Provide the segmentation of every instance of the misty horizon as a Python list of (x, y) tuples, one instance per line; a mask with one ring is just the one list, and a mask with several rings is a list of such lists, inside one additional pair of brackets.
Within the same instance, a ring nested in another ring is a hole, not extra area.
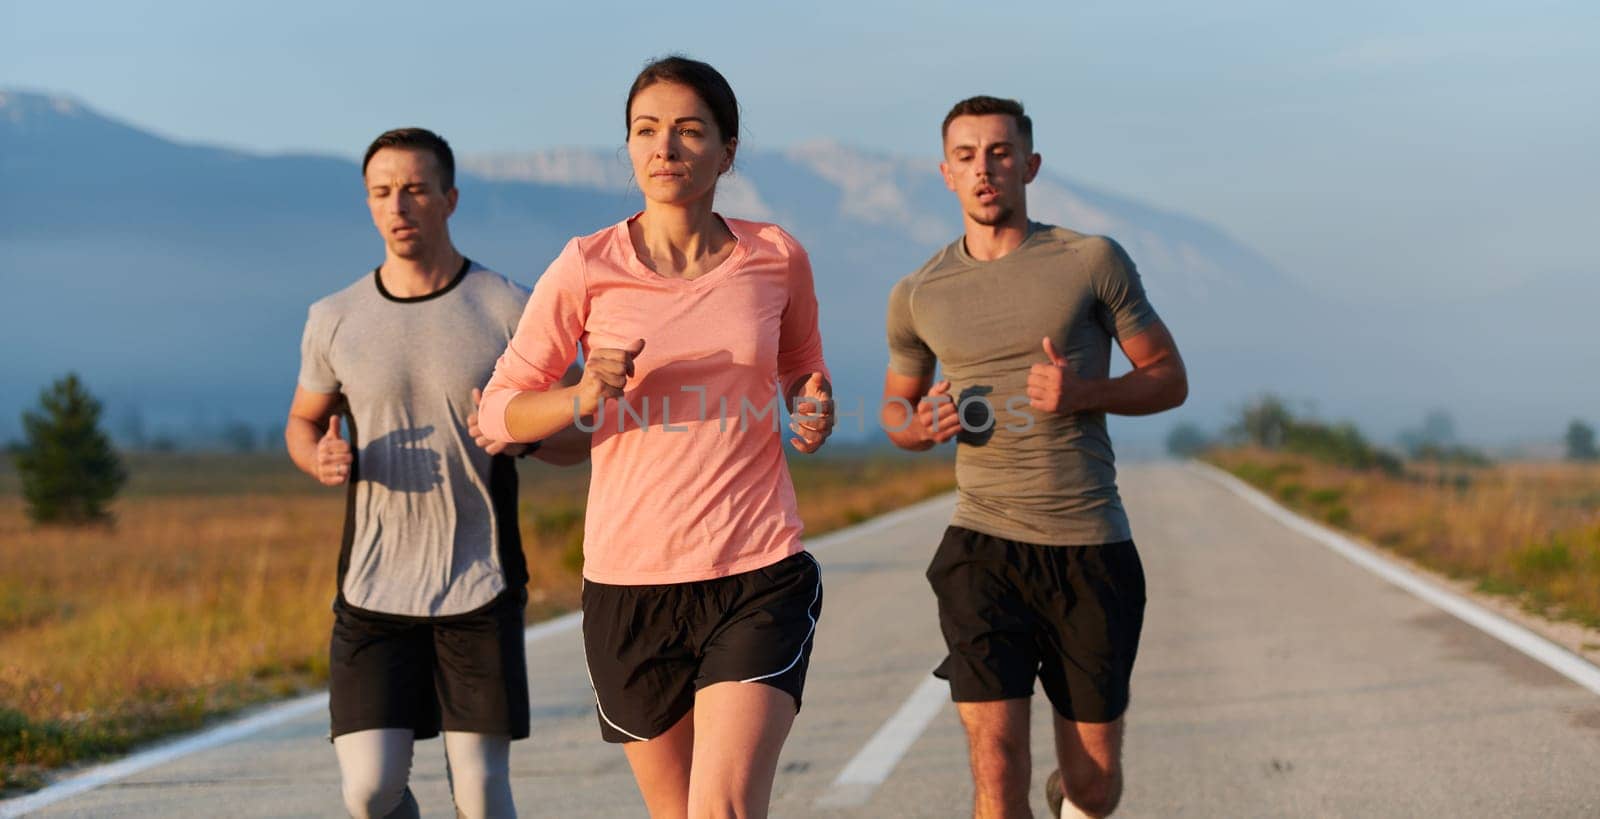
[[(1462, 439), (1493, 447), (1524, 447), (1557, 441), (1565, 422), (1600, 404), (1594, 387), (1555, 384), (1569, 399), (1543, 401), (1541, 422), (1502, 396), (1473, 397), (1471, 382), (1443, 389), (1402, 389), (1405, 368), (1444, 357), (1398, 348), (1388, 357), (1378, 334), (1405, 312), (1402, 305), (1352, 302), (1272, 265), (1242, 242), (1194, 218), (1063, 179), (1047, 167), (1029, 192), (1033, 218), (1112, 236), (1129, 248), (1197, 376), (1198, 400), (1172, 418), (1112, 420), (1114, 436), (1148, 446), (1181, 420), (1216, 430), (1249, 398), (1272, 391), (1328, 420), (1354, 420), (1380, 441), (1394, 441), (1432, 409), (1448, 409), (1459, 418)], [(10, 158), (5, 172), (23, 196), (6, 198), (12, 231), (0, 233), (0, 257), (23, 263), (55, 255), (49, 236), (73, 237), (68, 255), (106, 260), (132, 249), (129, 260), (196, 253), (208, 256), (262, 243), (244, 223), (227, 223), (195, 235), (190, 223), (217, 215), (194, 195), (219, 196), (180, 170), (189, 162), (199, 174), (206, 165), (292, 167), (316, 177), (316, 201), (302, 203), (313, 243), (333, 241), (340, 259), (377, 258), (381, 248), (365, 222), (355, 159), (302, 154), (270, 155), (172, 140), (99, 116), (89, 104), (59, 95), (45, 97), (0, 89), (0, 123)], [(861, 150), (836, 139), (815, 139), (786, 149), (742, 148), (738, 169), (719, 190), (719, 211), (786, 224), (819, 256), (819, 293), (823, 299), (825, 338), (846, 338), (842, 351), (850, 360), (843, 386), (864, 400), (873, 399), (881, 369), (881, 302), (889, 284), (959, 232), (957, 209), (935, 174), (935, 160)], [(463, 251), (530, 285), (545, 261), (531, 246), (565, 240), (550, 218), (584, 234), (638, 209), (639, 201), (627, 182), (630, 171), (619, 149), (567, 147), (490, 156), (461, 155), (463, 199), (457, 242)], [(95, 376), (92, 364), (59, 357), (54, 370), (12, 374), (2, 380), (12, 396), (0, 437), (15, 436), (17, 413), (49, 378), (75, 366), (108, 403), (108, 417), (135, 417), (152, 432), (195, 426), (270, 426), (287, 400), (266, 389), (249, 398), (192, 392), (175, 401), (156, 401), (131, 384)], [(74, 152), (86, 147), (131, 156), (156, 151), (174, 190), (143, 193), (156, 210), (177, 208), (172, 218), (139, 223), (130, 237), (71, 206)], [(1466, 288), (1439, 293), (1437, 323), (1461, 331), (1531, 287), (1524, 279), (1485, 293)], [(361, 268), (347, 262), (291, 288), (307, 302), (346, 283)], [(1280, 343), (1217, 335), (1220, 325), (1260, 321), (1265, 333), (1314, 334)], [(1374, 319), (1362, 338), (1344, 338), (1336, 315), (1360, 310)], [(39, 143), (32, 130), (74, 126), (82, 126), (64, 148)], [(1365, 362), (1380, 372), (1380, 385), (1355, 384), (1349, 396), (1329, 387), (1362, 371)], [(1332, 348), (1344, 343), (1364, 345), (1367, 361), (1342, 359)], [(46, 346), (38, 328), (9, 337), (12, 343)], [(1249, 379), (1250, 358), (1272, 358), (1286, 344), (1301, 353), (1262, 361)], [(821, 276), (840, 272), (868, 289), (848, 288)], [(271, 223), (284, 219), (279, 205), (267, 203)], [(287, 361), (293, 340), (270, 357)], [(1307, 377), (1306, 368), (1326, 370), (1327, 378)], [(1321, 314), (1295, 316), (1289, 304)], [(594, 214), (548, 213), (549, 206)], [(195, 217), (179, 216), (185, 207), (199, 207)], [(829, 327), (830, 313), (847, 312)], [(1574, 275), (1572, 286), (1594, 281)]]

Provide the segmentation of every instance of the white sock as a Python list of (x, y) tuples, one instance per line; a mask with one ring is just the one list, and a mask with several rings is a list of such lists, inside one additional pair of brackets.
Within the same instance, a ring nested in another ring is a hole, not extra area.
[(1072, 803), (1070, 799), (1064, 798), (1062, 802), (1060, 815), (1057, 819), (1091, 819), (1090, 815), (1080, 810)]

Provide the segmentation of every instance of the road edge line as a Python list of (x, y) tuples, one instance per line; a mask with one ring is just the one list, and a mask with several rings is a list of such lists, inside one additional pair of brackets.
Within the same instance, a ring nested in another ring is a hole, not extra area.
[(1285, 526), (1316, 541), (1348, 560), (1506, 644), (1595, 694), (1600, 695), (1600, 669), (1580, 656), (1536, 633), (1497, 614), (1382, 555), (1344, 534), (1297, 514), (1235, 476), (1213, 465), (1190, 460), (1187, 465), (1192, 472), (1222, 486)]

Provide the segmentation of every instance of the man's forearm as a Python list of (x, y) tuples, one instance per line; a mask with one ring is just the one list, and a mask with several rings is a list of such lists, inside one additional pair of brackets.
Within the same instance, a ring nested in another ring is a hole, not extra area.
[(888, 436), (893, 444), (904, 450), (918, 452), (926, 451), (933, 448), (936, 444), (935, 442), (918, 438), (907, 431), (899, 433), (888, 432)]
[(927, 439), (918, 432), (916, 417), (897, 401), (886, 398), (880, 416), (880, 422), (891, 442), (899, 448), (910, 451), (926, 451), (934, 446), (935, 442)]
[(285, 425), (285, 441), (288, 452), (295, 465), (304, 472), (313, 477), (318, 477), (317, 466), (318, 441), (326, 432), (326, 428), (319, 428), (313, 421), (291, 415)]
[(1086, 381), (1082, 387), (1087, 406), (1079, 410), (1129, 416), (1139, 416), (1159, 413), (1179, 406), (1186, 400), (1188, 389), (1185, 367), (1179, 362), (1158, 362), (1114, 378)]

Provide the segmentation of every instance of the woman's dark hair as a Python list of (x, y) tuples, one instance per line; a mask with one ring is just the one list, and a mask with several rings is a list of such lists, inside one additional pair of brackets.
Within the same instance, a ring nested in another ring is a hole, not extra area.
[(671, 55), (654, 61), (644, 67), (633, 82), (628, 95), (624, 113), (625, 129), (631, 129), (631, 106), (636, 95), (650, 86), (663, 82), (680, 84), (692, 89), (704, 104), (710, 109), (724, 143), (737, 139), (739, 132), (739, 108), (734, 92), (724, 76), (709, 64), (679, 55)]

